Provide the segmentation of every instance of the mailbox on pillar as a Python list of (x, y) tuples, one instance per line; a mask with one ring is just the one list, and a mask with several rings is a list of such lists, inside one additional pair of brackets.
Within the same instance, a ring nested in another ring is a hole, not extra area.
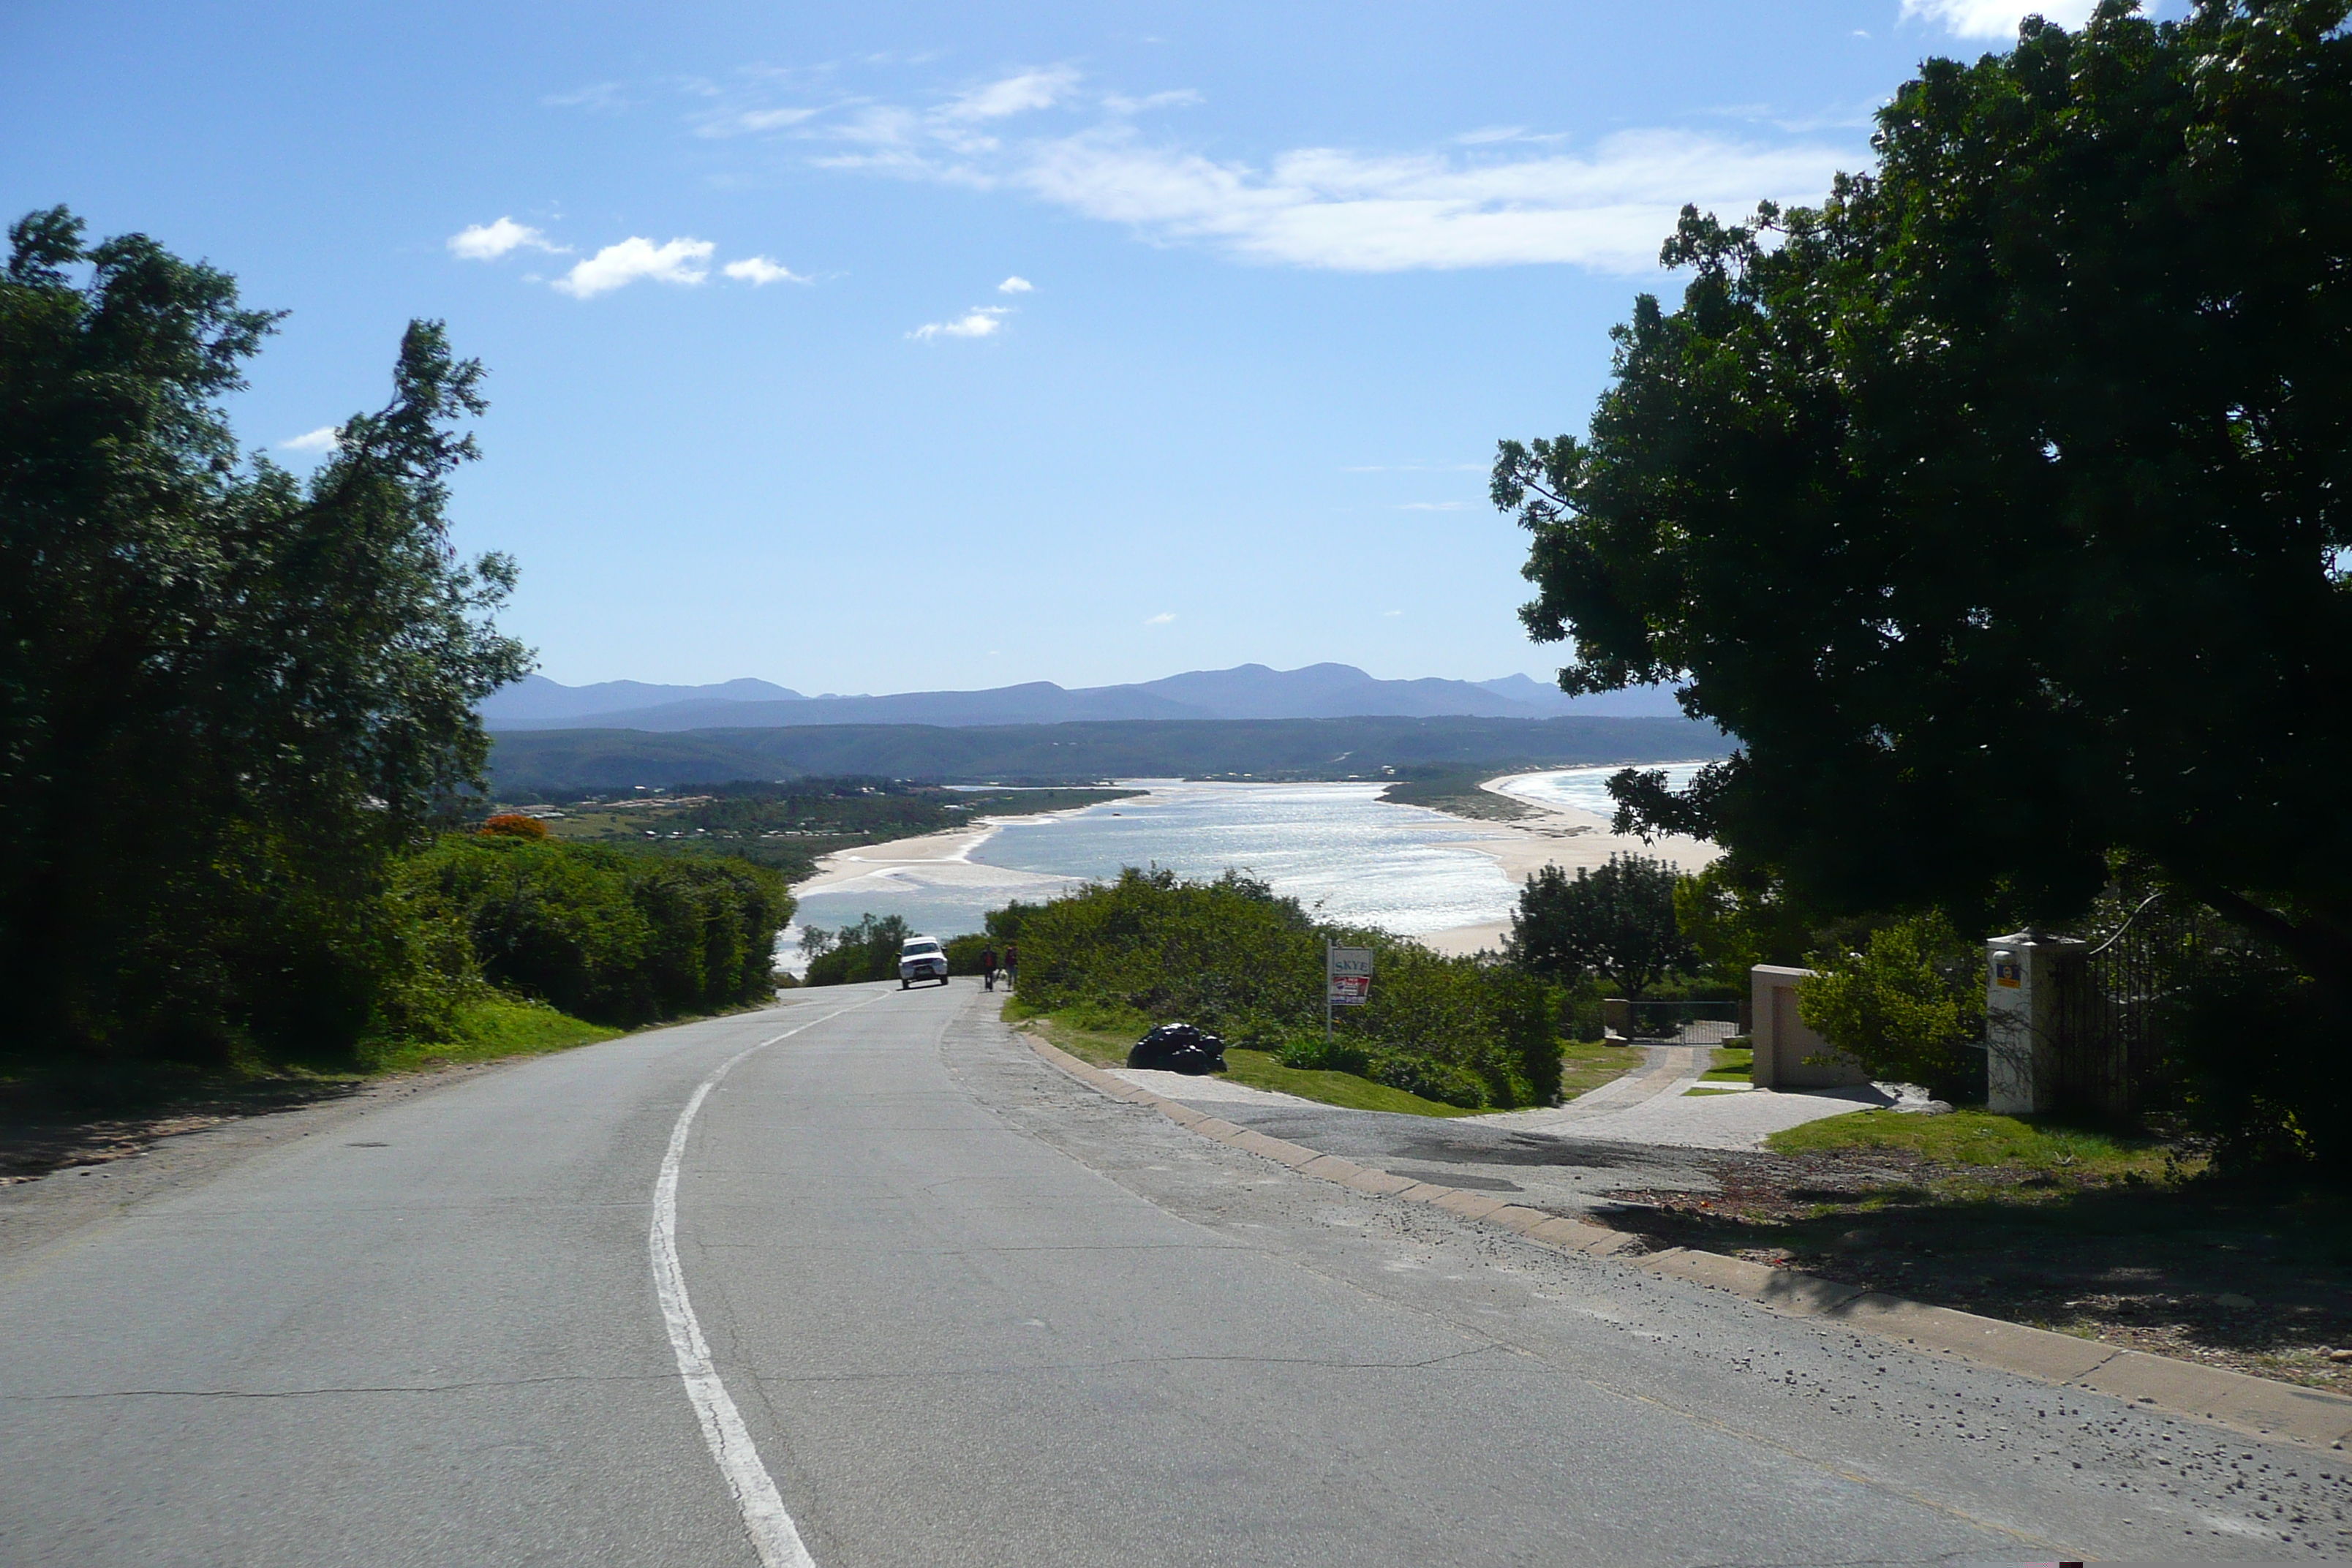
[(2084, 942), (2026, 931), (1990, 939), (1987, 942), (1987, 992), (1988, 1110), (2003, 1114), (2035, 1114), (2055, 1110), (2059, 1089), (2063, 1000), (2083, 961)]

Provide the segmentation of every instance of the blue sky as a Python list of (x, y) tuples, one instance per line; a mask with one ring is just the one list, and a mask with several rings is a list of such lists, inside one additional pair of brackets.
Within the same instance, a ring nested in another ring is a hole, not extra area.
[(0, 195), (9, 214), (64, 201), (103, 234), (136, 229), (238, 274), (249, 302), (292, 310), (236, 410), (242, 437), (299, 466), (341, 417), (380, 403), (402, 323), (434, 316), (489, 368), (484, 458), (457, 485), (459, 543), (515, 553), (524, 583), (508, 620), (559, 680), (769, 679), (812, 692), (1130, 680), (1237, 663), (1354, 662), (1382, 677), (1547, 675), (1558, 659), (1518, 630), (1520, 534), (1483, 499), (1495, 439), (1580, 429), (1608, 370), (1608, 329), (1657, 275), (1655, 247), (1685, 199), (1734, 215), (1761, 197), (1806, 200), (1867, 158), (1868, 113), (1927, 56), (2000, 48), (2024, 8), (1990, 0), (1652, 0), (1643, 5), (10, 5), (0, 24)]

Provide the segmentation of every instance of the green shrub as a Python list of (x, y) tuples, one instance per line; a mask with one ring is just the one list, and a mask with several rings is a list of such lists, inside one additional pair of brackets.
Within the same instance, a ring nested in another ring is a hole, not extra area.
[(2241, 934), (2234, 941), (2211, 942), (2194, 971), (2173, 983), (2163, 1022), (2179, 1052), (2188, 1127), (2210, 1141), (2215, 1167), (2237, 1176), (2311, 1164), (2338, 1181), (2352, 1177), (2352, 1093), (2336, 1064), (2344, 1043), (2341, 1012), (2332, 1007), (2317, 984), (2282, 955)]
[(772, 940), (793, 908), (780, 876), (761, 868), (720, 858), (652, 858), (597, 846), (513, 837), (451, 835), (401, 867), (397, 886), (422, 921), (450, 921), (465, 931), (482, 977), (500, 987), (593, 1022), (626, 1026), (760, 1000), (772, 994)]
[[(1556, 996), (1543, 983), (1509, 967), (1444, 956), (1383, 932), (1318, 926), (1293, 900), (1276, 897), (1261, 882), (1230, 872), (1211, 882), (1184, 881), (1167, 871), (1126, 869), (1117, 880), (1024, 910), (1020, 926), (1023, 1006), (1045, 1013), (1087, 1005), (1159, 1021), (1187, 1020), (1218, 1031), (1235, 1046), (1270, 1050), (1286, 1066), (1353, 1071), (1426, 1098), (1465, 1107), (1549, 1103), (1560, 1087)], [(1339, 1010), (1330, 1047), (1323, 1044), (1325, 942), (1374, 948), (1375, 979), (1368, 1005)]]
[(1984, 993), (1980, 951), (1959, 937), (1943, 914), (1933, 913), (1892, 922), (1870, 932), (1866, 950), (1837, 949), (1818, 956), (1815, 974), (1798, 985), (1799, 1016), (1831, 1046), (1853, 1057), (1874, 1078), (1921, 1084), (1945, 1094), (1967, 1079), (1964, 1046), (1983, 1035)]
[(876, 916), (868, 913), (858, 922), (835, 932), (813, 931), (803, 942), (804, 950), (814, 947), (804, 982), (813, 986), (861, 983), (898, 979), (900, 947), (912, 931), (902, 916)]
[(1605, 979), (1619, 996), (1640, 997), (1660, 980), (1695, 965), (1697, 956), (1676, 919), (1676, 873), (1664, 860), (1613, 853), (1599, 869), (1578, 868), (1571, 879), (1559, 866), (1543, 866), (1524, 885), (1505, 948), (1518, 966), (1563, 984), (1574, 984), (1595, 973)]

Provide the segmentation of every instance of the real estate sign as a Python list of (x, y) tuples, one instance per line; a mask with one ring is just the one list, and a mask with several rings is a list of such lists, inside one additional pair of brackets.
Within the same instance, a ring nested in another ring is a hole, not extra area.
[(1372, 973), (1373, 949), (1334, 947), (1327, 948), (1327, 998), (1330, 1005), (1359, 1005), (1368, 1003)]

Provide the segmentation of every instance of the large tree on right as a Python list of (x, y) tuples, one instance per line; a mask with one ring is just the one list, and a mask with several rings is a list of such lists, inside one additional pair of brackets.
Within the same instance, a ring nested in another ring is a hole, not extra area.
[(1966, 931), (2077, 916), (2127, 860), (2271, 939), (2352, 1006), (2352, 46), (2345, 4), (2200, 3), (2186, 20), (2156, 24), (2109, 0), (2080, 33), (2028, 19), (2014, 51), (1969, 64), (1930, 59), (1880, 113), (1874, 173), (1838, 178), (1826, 202), (1727, 226), (1687, 207), (1662, 260), (1688, 273), (1679, 310), (1639, 298), (1588, 437), (1503, 443), (1493, 495), (1533, 532), (1526, 624), (1540, 640), (1575, 639), (1562, 687), (1588, 692), (1664, 679), (1738, 740), (1737, 753), (1678, 794), (1630, 775), (1616, 787), (1628, 816), (1648, 826), (1708, 835), (1831, 912), (1939, 905)]

